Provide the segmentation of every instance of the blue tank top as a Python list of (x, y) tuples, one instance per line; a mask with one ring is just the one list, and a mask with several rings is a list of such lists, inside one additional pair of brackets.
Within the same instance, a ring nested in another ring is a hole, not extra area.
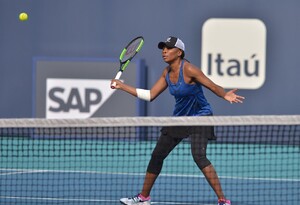
[(173, 112), (173, 116), (202, 116), (213, 115), (212, 110), (210, 105), (204, 95), (203, 91), (202, 86), (200, 83), (192, 84), (186, 84), (184, 80), (183, 73), (183, 67), (184, 61), (183, 59), (180, 67), (180, 71), (178, 80), (175, 84), (171, 82), (169, 76), (169, 71), (166, 76), (166, 80), (168, 85), (170, 94), (174, 96), (176, 104)]

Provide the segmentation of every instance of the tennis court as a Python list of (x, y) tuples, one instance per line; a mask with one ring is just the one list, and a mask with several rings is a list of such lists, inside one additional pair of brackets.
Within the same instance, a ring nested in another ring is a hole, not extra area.
[[(136, 129), (128, 129), (118, 127), (113, 131), (119, 133), (120, 138), (113, 137), (100, 137), (105, 134), (109, 135), (111, 129), (98, 129), (97, 137), (91, 135), (90, 130), (87, 137), (82, 137), (83, 130), (80, 131), (80, 137), (64, 133), (64, 137), (50, 137), (52, 132), (44, 130), (44, 136), (24, 136), (33, 130), (31, 129), (2, 129), (1, 137), (0, 184), (0, 204), (115, 204), (119, 204), (119, 198), (135, 195), (139, 192), (143, 182), (144, 174), (159, 132), (159, 126), (147, 131), (151, 136), (146, 139), (142, 139), (126, 137)], [(240, 128), (235, 131), (226, 130), (226, 136), (221, 134), (219, 139), (210, 143), (207, 152), (219, 175), (225, 194), (231, 199), (233, 204), (272, 204), (272, 201), (284, 201), (288, 204), (295, 204), (299, 201), (300, 191), (300, 159), (299, 136), (299, 125), (295, 126), (286, 125), (284, 129), (272, 128), (279, 135), (289, 132), (289, 137), (284, 136), (284, 141), (277, 139), (271, 142), (267, 138), (257, 138), (249, 140), (235, 138), (234, 133), (242, 137), (247, 131), (248, 137), (252, 135), (248, 129)], [(192, 159), (189, 141), (185, 140), (176, 148), (166, 160), (162, 172), (157, 181), (152, 192), (152, 204), (192, 204), (215, 204), (216, 197)], [(266, 126), (258, 132), (265, 133)], [(224, 128), (216, 130), (224, 134)], [(3, 135), (11, 132), (10, 136)]]

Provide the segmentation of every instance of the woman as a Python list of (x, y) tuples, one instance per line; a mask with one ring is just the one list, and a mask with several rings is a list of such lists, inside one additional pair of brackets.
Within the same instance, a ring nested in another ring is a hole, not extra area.
[[(242, 103), (244, 97), (236, 95), (236, 89), (225, 92), (223, 88), (217, 85), (204, 75), (201, 70), (184, 59), (185, 53), (185, 48), (184, 43), (178, 38), (174, 37), (170, 37), (164, 42), (159, 42), (158, 48), (162, 50), (162, 58), (168, 64), (163, 71), (162, 75), (150, 90), (140, 89), (125, 84), (118, 80), (113, 79), (111, 83), (116, 83), (115, 88), (126, 92), (143, 100), (152, 101), (168, 87), (171, 95), (175, 97), (176, 104), (174, 109), (173, 116), (208, 116), (213, 114), (212, 110), (203, 93), (202, 86), (206, 87), (218, 96), (231, 103)], [(182, 139), (188, 136), (191, 141), (192, 154), (195, 162), (206, 178), (212, 188), (218, 197), (218, 205), (231, 205), (230, 201), (226, 199), (223, 192), (217, 175), (214, 168), (210, 162), (206, 157), (206, 148), (209, 139), (213, 139), (214, 135), (212, 127), (197, 127), (198, 129), (192, 130), (186, 127), (164, 127), (161, 131), (161, 135), (155, 148), (152, 153), (145, 177), (144, 184), (141, 193), (131, 198), (124, 198), (120, 199), (121, 203), (127, 205), (150, 205), (150, 192), (162, 168), (164, 160)]]

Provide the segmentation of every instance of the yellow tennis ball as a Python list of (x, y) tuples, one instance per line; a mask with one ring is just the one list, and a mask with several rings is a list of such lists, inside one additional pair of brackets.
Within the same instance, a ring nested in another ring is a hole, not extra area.
[(19, 17), (20, 21), (24, 21), (28, 20), (28, 14), (24, 12), (23, 12), (19, 14)]

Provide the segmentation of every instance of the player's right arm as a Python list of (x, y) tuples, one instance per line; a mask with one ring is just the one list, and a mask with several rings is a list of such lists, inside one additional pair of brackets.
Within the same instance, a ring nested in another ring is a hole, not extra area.
[(163, 71), (162, 75), (160, 77), (152, 87), (150, 91), (151, 95), (151, 101), (153, 100), (163, 92), (167, 87), (168, 86), (166, 80), (165, 80), (168, 70), (167, 66)]
[(167, 73), (167, 68), (165, 68), (162, 74), (158, 80), (156, 82), (151, 89), (151, 90), (136, 89), (136, 88), (126, 84), (119, 80), (113, 79), (112, 78), (111, 84), (115, 83), (115, 89), (119, 89), (124, 91), (136, 97), (138, 97), (138, 93), (137, 90), (142, 90), (146, 92), (150, 95), (149, 97), (149, 101), (152, 101), (164, 91), (167, 87), (167, 83), (165, 79), (165, 77)]

